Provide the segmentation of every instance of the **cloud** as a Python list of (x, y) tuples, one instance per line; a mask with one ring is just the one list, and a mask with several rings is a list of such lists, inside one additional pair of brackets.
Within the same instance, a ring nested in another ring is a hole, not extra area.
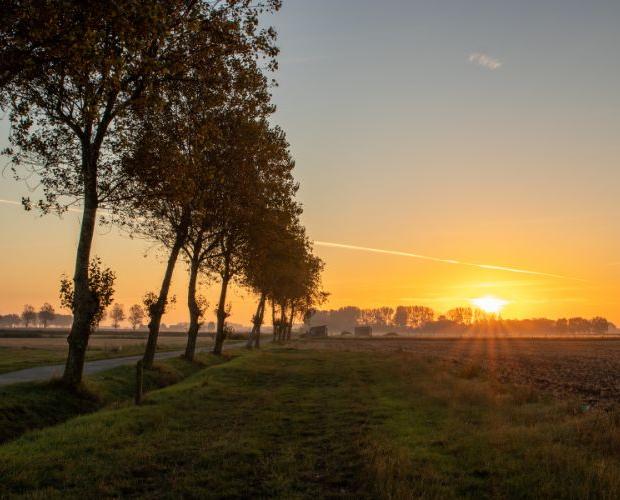
[[(0, 199), (0, 204), (14, 205), (16, 206), (23, 207), (23, 203), (21, 201), (17, 201), (4, 199)], [(67, 210), (68, 212), (83, 213), (83, 209), (80, 207), (76, 206), (74, 207), (68, 207)], [(107, 210), (99, 208), (98, 213), (107, 212)], [(36, 203), (33, 203), (33, 209), (37, 209)]]
[(20, 206), (23, 205), (19, 202), (11, 200), (1, 199), (0, 198), (0, 203), (5, 204), (16, 205)]
[(488, 55), (484, 53), (477, 52), (475, 53), (471, 53), (468, 57), (469, 62), (488, 69), (491, 70), (496, 70), (500, 68), (503, 63), (499, 60)]

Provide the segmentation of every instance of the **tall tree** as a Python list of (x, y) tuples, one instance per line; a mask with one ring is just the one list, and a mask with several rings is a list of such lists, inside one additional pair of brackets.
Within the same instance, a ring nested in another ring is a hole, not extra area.
[(243, 277), (247, 269), (247, 261), (255, 258), (260, 238), (266, 238), (262, 232), (268, 212), (276, 210), (297, 214), (300, 208), (293, 200), (298, 187), (292, 176), (294, 164), (289, 152), (289, 145), (281, 128), (270, 126), (267, 120), (249, 120), (245, 117), (236, 115), (231, 117), (225, 136), (225, 142), (229, 147), (220, 151), (213, 161), (224, 169), (234, 166), (234, 171), (222, 179), (218, 226), (221, 232), (218, 257), (208, 262), (209, 268), (221, 278), (221, 288), (216, 312), (217, 324), (213, 353), (220, 355), (225, 336), (224, 326), (228, 313), (226, 302), (229, 284), (234, 279)]
[(118, 329), (121, 323), (125, 318), (125, 314), (123, 305), (115, 303), (112, 308), (110, 312), (110, 316), (112, 323), (113, 328)]
[(26, 304), (21, 314), (21, 319), (24, 324), (27, 329), (30, 324), (35, 322), (37, 318), (37, 313), (32, 305)]
[[(240, 130), (230, 124), (231, 117), (243, 117), (244, 123), (254, 123), (255, 119), (270, 113), (273, 109), (269, 101), (268, 82), (251, 61), (241, 67), (234, 60), (226, 74), (220, 74), (218, 82), (207, 88), (201, 85), (183, 88), (183, 92), (173, 92), (165, 96), (165, 106), (156, 114), (143, 121), (139, 142), (125, 161), (139, 196), (130, 197), (116, 213), (116, 219), (133, 233), (157, 241), (169, 250), (167, 262), (158, 297), (150, 306), (149, 335), (144, 357), (144, 366), (148, 368), (153, 363), (161, 321), (165, 308), (175, 266), (179, 256), (183, 250), (190, 263), (190, 289), (188, 293), (192, 331), (187, 340), (192, 344), (198, 331), (198, 316), (200, 312), (195, 293), (198, 272), (203, 262), (215, 248), (218, 235), (223, 231), (222, 221), (229, 217), (223, 213), (231, 209), (230, 199), (236, 196), (229, 191), (243, 177), (240, 166), (232, 162), (226, 164), (221, 160), (247, 140), (244, 135), (231, 135), (230, 130)], [(175, 172), (174, 177), (166, 174), (172, 165)]]
[(139, 304), (135, 304), (130, 307), (129, 311), (128, 320), (131, 325), (133, 330), (135, 331), (137, 327), (142, 325), (142, 322), (144, 318), (144, 310)]
[[(114, 289), (114, 285), (116, 277), (115, 273), (109, 268), (104, 268), (99, 257), (95, 257), (90, 261), (88, 272), (88, 286), (91, 291), (95, 305), (94, 314), (91, 319), (91, 324), (88, 326), (91, 331), (97, 328), (102, 320), (106, 317), (106, 309), (113, 302)], [(75, 297), (74, 282), (64, 276), (61, 278), (60, 291), (60, 299), (62, 307), (69, 309), (73, 312), (76, 305)], [(81, 359), (82, 364), (76, 368), (82, 373), (84, 358)]]
[(261, 13), (280, 8), (280, 0), (187, 1), (183, 0), (128, 0), (121, 3), (103, 2), (96, 5), (75, 0), (25, 1), (2, 1), (3, 16), (0, 25), (0, 107), (10, 110), (11, 135), (9, 152), (15, 165), (33, 166), (44, 188), (45, 199), (38, 204), (45, 211), (66, 208), (68, 204), (81, 202), (83, 213), (73, 279), (74, 320), (68, 340), (69, 350), (63, 380), (74, 387), (81, 381), (84, 358), (97, 307), (93, 290), (89, 289), (89, 262), (98, 208), (118, 202), (117, 191), (124, 181), (124, 172), (116, 158), (128, 142), (134, 116), (157, 105), (161, 89), (171, 83), (175, 85), (195, 79), (207, 69), (214, 75), (220, 72), (224, 54), (234, 54), (237, 61), (255, 60), (258, 52), (271, 57), (276, 54), (273, 30), (259, 28), (258, 18)]
[(48, 324), (53, 321), (56, 315), (54, 309), (52, 305), (48, 303), (44, 303), (38, 312), (38, 316), (39, 322), (44, 326), (42, 327), (47, 328)]

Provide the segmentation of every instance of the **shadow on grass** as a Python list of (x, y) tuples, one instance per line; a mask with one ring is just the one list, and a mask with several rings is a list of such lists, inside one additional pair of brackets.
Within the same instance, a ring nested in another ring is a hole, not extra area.
[[(135, 390), (135, 366), (129, 365), (115, 368), (89, 377), (78, 389), (69, 389), (58, 380), (45, 382), (21, 383), (0, 387), (0, 443), (14, 439), (28, 431), (43, 428), (63, 422), (75, 416), (94, 412), (106, 406), (126, 404), (133, 397)], [(224, 362), (227, 358), (218, 358), (208, 355), (199, 355), (193, 364), (181, 358), (175, 358), (156, 363), (152, 370), (145, 370), (143, 387), (146, 393), (175, 384), (203, 368)]]

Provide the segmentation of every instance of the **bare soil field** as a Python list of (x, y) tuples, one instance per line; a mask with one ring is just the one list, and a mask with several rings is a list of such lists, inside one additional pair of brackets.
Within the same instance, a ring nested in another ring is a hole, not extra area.
[(491, 377), (503, 382), (529, 385), (560, 398), (577, 397), (585, 404), (606, 409), (620, 404), (620, 339), (525, 339), (503, 338), (436, 339), (329, 339), (302, 340), (294, 342), (294, 348), (349, 351), (405, 352), (411, 355), (413, 359), (417, 357), (438, 359), (468, 369), (482, 369)]

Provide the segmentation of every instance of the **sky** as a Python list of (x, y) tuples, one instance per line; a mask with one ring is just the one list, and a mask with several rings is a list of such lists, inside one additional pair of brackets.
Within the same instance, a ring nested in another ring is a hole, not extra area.
[[(284, 9), (270, 20), (278, 31), (281, 54), (274, 99), (278, 108), (274, 120), (286, 130), (296, 162), (305, 222), (316, 251), (325, 261), (324, 287), (331, 294), (327, 308), (353, 304), (365, 307), (421, 304), (442, 311), (488, 294), (507, 300), (503, 317), (603, 316), (620, 323), (620, 206), (617, 195), (620, 182), (620, 59), (620, 2), (560, 0), (423, 0), (284, 0)], [(45, 301), (58, 305), (58, 284), (61, 273), (71, 274), (79, 224), (78, 214), (40, 217), (8, 203), (0, 203), (0, 223), (5, 235), (0, 241), (0, 314), (20, 310), (26, 302), (38, 306)], [(95, 253), (118, 273), (117, 300), (127, 307), (138, 301), (145, 291), (157, 289), (163, 267), (163, 253), (147, 242), (131, 240), (114, 230), (101, 228), (95, 238)], [(179, 302), (164, 320), (171, 323), (187, 319), (185, 300), (186, 269), (179, 265), (173, 288)], [(256, 300), (247, 291), (234, 291), (232, 321), (248, 323)], [(13, 181), (7, 171), (0, 180), (0, 199), (15, 201), (36, 186)], [(215, 303), (217, 284), (204, 284), (204, 293)], [(6, 145), (6, 119), (0, 125), (0, 146)]]

